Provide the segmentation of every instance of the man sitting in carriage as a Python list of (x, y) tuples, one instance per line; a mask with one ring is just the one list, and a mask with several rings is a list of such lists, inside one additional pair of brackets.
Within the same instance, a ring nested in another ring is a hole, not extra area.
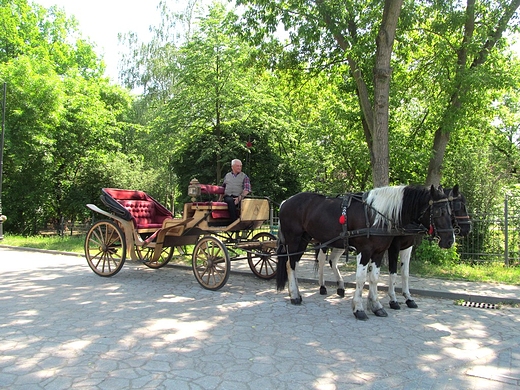
[(223, 200), (228, 206), (229, 213), (231, 221), (235, 221), (238, 217), (237, 212), (237, 207), (245, 196), (251, 192), (251, 186), (249, 177), (244, 173), (242, 171), (242, 162), (238, 159), (233, 159), (231, 162), (231, 167), (232, 171), (227, 173), (225, 177), (224, 176), (223, 186), (225, 190)]

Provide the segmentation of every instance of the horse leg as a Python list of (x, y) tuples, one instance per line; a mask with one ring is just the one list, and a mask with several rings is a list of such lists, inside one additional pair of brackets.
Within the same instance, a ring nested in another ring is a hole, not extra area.
[(395, 289), (397, 277), (397, 269), (398, 253), (398, 249), (391, 245), (388, 250), (389, 275), (388, 295), (390, 299), (389, 304), (390, 308), (395, 310), (399, 310), (400, 306), (397, 300)]
[(357, 319), (362, 320), (367, 320), (368, 318), (365, 312), (363, 307), (362, 294), (364, 285), (366, 280), (367, 272), (367, 266), (362, 264), (362, 255), (360, 252), (357, 256), (356, 282), (356, 289), (352, 301), (352, 307), (354, 315)]
[(410, 247), (401, 251), (400, 250), (401, 264), (402, 291), (404, 298), (405, 296), (406, 303), (409, 308), (418, 308), (418, 307), (414, 300), (413, 300), (409, 290), (409, 266), (411, 254), (413, 247)]
[(326, 262), (326, 256), (325, 249), (319, 249), (318, 252), (317, 260), (318, 264), (318, 274), (320, 290), (320, 294), (322, 295), (326, 295), (327, 291), (324, 280), (324, 269)]
[(338, 268), (338, 261), (341, 256), (346, 250), (338, 248), (333, 248), (330, 257), (331, 267), (336, 278), (337, 288), (337, 294), (341, 297), (345, 297), (345, 291), (344, 280), (341, 275)]
[(297, 262), (290, 255), (290, 260), (286, 264), (287, 273), (288, 277), (288, 285), (290, 300), (292, 304), (298, 305), (302, 303), (302, 297), (300, 294), (297, 281), (296, 270), (296, 266)]
[(382, 305), (378, 299), (377, 288), (378, 281), (380, 273), (380, 268), (377, 264), (369, 263), (368, 271), (369, 277), (369, 290), (367, 306), (376, 316), (381, 317), (387, 317), (388, 315), (384, 309)]

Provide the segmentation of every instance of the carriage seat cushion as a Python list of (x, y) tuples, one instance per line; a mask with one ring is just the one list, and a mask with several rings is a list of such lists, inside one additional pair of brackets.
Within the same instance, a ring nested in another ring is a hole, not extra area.
[(217, 219), (229, 219), (230, 217), (228, 209), (227, 203), (223, 202), (195, 202), (191, 205), (196, 208), (198, 207), (202, 207), (206, 208), (211, 211), (211, 217)]
[(130, 212), (134, 220), (134, 224), (137, 229), (144, 228), (161, 228), (164, 220), (169, 216), (163, 215), (159, 215), (157, 212), (154, 201), (140, 200), (120, 200), (119, 202)]

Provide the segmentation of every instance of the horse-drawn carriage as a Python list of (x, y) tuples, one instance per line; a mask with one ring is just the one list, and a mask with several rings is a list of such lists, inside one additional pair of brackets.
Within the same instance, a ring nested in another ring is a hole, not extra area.
[(188, 188), (188, 194), (191, 198), (191, 202), (185, 203), (182, 217), (175, 217), (170, 211), (149, 195), (143, 191), (108, 188), (102, 189), (101, 201), (109, 209), (106, 211), (92, 204), (86, 205), (89, 209), (108, 218), (96, 221), (88, 231), (85, 241), (85, 254), (90, 268), (98, 275), (108, 277), (117, 274), (122, 268), (127, 257), (140, 262), (151, 268), (161, 268), (170, 262), (176, 247), (182, 255), (191, 251), (193, 273), (200, 285), (209, 290), (217, 290), (224, 286), (229, 278), (231, 261), (247, 259), (250, 268), (255, 275), (268, 280), (276, 275), (276, 260), (273, 256), (276, 251), (276, 237), (269, 232), (257, 230), (270, 218), (270, 205), (268, 199), (247, 197), (241, 201), (239, 212), (239, 219), (230, 221), (227, 204), (214, 199), (225, 191), (221, 186), (201, 184), (194, 178)]

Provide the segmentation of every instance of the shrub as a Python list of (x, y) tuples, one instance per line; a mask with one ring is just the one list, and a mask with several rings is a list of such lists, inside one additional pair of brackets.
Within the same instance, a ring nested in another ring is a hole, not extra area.
[(459, 263), (460, 257), (457, 251), (456, 244), (450, 249), (443, 249), (438, 246), (437, 243), (425, 239), (421, 243), (415, 250), (415, 259), (420, 262), (433, 264), (438, 265), (454, 265)]

